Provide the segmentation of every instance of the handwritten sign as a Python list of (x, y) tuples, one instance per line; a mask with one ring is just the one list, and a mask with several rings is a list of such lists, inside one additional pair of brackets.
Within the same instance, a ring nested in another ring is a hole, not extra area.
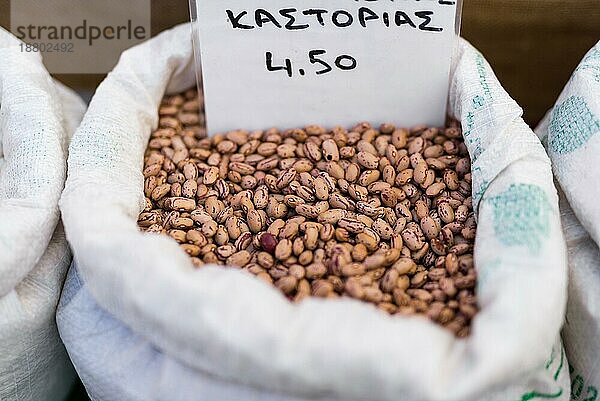
[(350, 126), (360, 121), (375, 123), (390, 122), (405, 126), (424, 124), (440, 125), (444, 124), (451, 63), (456, 37), (455, 22), (458, 8), (457, 1), (431, 0), (194, 0), (196, 4), (198, 53), (200, 57), (208, 129), (210, 134), (235, 129), (291, 128), (313, 124)]

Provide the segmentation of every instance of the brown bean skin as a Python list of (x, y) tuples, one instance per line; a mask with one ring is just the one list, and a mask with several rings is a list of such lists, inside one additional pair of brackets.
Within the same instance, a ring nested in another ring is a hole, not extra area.
[(167, 235), (189, 256), (194, 267), (200, 269), (207, 264), (219, 264), (242, 270), (275, 287), (292, 302), (301, 302), (310, 296), (326, 298), (349, 297), (373, 304), (381, 311), (399, 317), (417, 314), (425, 316), (461, 337), (469, 334), (471, 320), (478, 314), (476, 261), (473, 256), (477, 227), (473, 210), (471, 164), (459, 124), (453, 121), (446, 128), (419, 126), (408, 129), (386, 124), (375, 127), (365, 122), (348, 128), (336, 127), (330, 130), (317, 125), (285, 130), (246, 131), (241, 129), (208, 137), (201, 125), (204, 121), (203, 106), (195, 89), (179, 94), (165, 96), (159, 108), (159, 128), (151, 134), (143, 165), (145, 205), (138, 219), (139, 228), (146, 233)]

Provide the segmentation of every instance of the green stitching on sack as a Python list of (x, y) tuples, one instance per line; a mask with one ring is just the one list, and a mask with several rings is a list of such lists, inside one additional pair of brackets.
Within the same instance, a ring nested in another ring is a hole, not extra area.
[(556, 107), (552, 114), (552, 120), (548, 128), (549, 138), (549, 145), (554, 152), (561, 154), (569, 153), (579, 148), (583, 145), (594, 135), (600, 131), (600, 120), (592, 112), (583, 98), (579, 96), (572, 96)]
[(564, 363), (564, 349), (561, 347), (560, 363), (558, 368), (554, 375), (554, 380), (557, 381), (560, 373), (563, 367)]
[[(569, 372), (573, 378), (571, 384), (571, 401), (597, 401), (598, 397), (598, 390), (595, 386), (591, 385), (585, 386), (588, 384), (582, 375), (578, 374), (572, 366), (569, 366)], [(581, 399), (584, 388), (586, 389), (585, 399)]]
[(463, 122), (463, 136), (466, 142), (469, 146), (472, 160), (473, 164), (476, 161), (483, 151), (481, 144), (481, 138), (473, 136), (473, 132), (475, 125), (475, 116), (473, 112), (469, 111), (466, 116)]
[[(475, 204), (479, 203), (479, 202), (487, 190), (490, 184), (490, 181), (484, 178), (477, 188), (474, 185), (474, 190), (472, 196), (473, 200)], [(481, 167), (476, 167), (472, 169), (472, 173), (475, 173), (480, 174), (481, 172)]]
[(544, 191), (538, 186), (526, 184), (512, 184), (506, 191), (497, 196), (490, 199), (493, 208), (494, 226), (497, 237), (504, 244), (508, 246), (526, 245), (532, 253), (538, 253), (542, 245), (542, 238), (548, 235), (550, 228), (549, 220), (550, 214), (550, 204)]
[(521, 401), (528, 401), (536, 398), (551, 399), (557, 398), (561, 396), (563, 392), (563, 388), (559, 389), (557, 393), (551, 394), (547, 394), (535, 392), (531, 392), (523, 395), (521, 399)]
[[(542, 393), (535, 390), (525, 394), (521, 397), (521, 401), (527, 401), (538, 398), (547, 399), (552, 399), (557, 398), (561, 396), (563, 392), (562, 386), (556, 393)], [(553, 377), (554, 381), (557, 381), (564, 364), (564, 349), (561, 345), (560, 363)], [(549, 370), (555, 359), (555, 349), (553, 346), (550, 357), (545, 366), (545, 370)]]
[(475, 112), (485, 106), (486, 100), (491, 99), (492, 98), (490, 85), (489, 86), (486, 66), (486, 62), (483, 56), (478, 52), (475, 57), (475, 64), (483, 94), (476, 94), (471, 100), (472, 109), (466, 115), (463, 122), (463, 136), (469, 148), (471, 156), (472, 162), (475, 162), (484, 150), (481, 144), (481, 138), (474, 135), (475, 119)]
[(480, 84), (484, 92), (485, 98), (492, 98), (490, 86), (488, 82), (487, 72), (486, 70), (487, 68), (485, 59), (481, 53), (477, 52), (475, 61)]
[(548, 370), (554, 361), (555, 357), (555, 349), (553, 346), (551, 353), (551, 354), (545, 366), (545, 369)]
[(484, 106), (485, 102), (485, 99), (480, 95), (476, 95), (472, 100), (473, 109), (476, 110)]
[(600, 83), (600, 65), (598, 65), (598, 61), (600, 58), (600, 48), (593, 48), (576, 69), (577, 72), (582, 71), (591, 70), (594, 75), (595, 80)]

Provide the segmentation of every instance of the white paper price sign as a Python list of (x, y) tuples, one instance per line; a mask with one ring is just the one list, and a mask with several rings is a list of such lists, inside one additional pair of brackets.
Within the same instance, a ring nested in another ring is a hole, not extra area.
[(194, 0), (197, 14), (197, 52), (200, 56), (208, 132), (214, 133), (237, 129), (291, 128), (313, 124), (350, 126), (362, 120), (374, 123), (389, 122), (404, 126), (420, 124), (443, 125), (445, 115), (451, 60), (456, 40), (455, 23), (459, 9), (458, 1), (430, 0)]

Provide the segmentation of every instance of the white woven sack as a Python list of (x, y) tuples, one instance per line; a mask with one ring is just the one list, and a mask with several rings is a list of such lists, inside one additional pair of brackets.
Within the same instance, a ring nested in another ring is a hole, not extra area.
[(567, 307), (567, 320), (562, 332), (566, 350), (572, 367), (572, 399), (594, 401), (600, 399), (600, 200), (600, 41), (585, 57), (574, 73), (555, 105), (536, 131), (546, 145), (557, 180), (565, 196), (561, 201), (561, 213), (567, 241), (569, 260), (569, 297)]
[(0, 400), (44, 401), (64, 399), (74, 379), (74, 372), (58, 334), (55, 319), (55, 312), (71, 256), (62, 227), (57, 227), (59, 216), (58, 202), (66, 177), (66, 152), (68, 139), (83, 116), (86, 107), (77, 95), (60, 84), (53, 82), (43, 65), (39, 54), (22, 53), (18, 41), (6, 31), (0, 28)]
[(194, 84), (193, 60), (189, 25), (180, 26), (124, 53), (111, 75), (101, 84), (70, 146), (69, 177), (60, 203), (65, 226), (80, 276), (72, 271), (57, 317), (62, 337), (79, 374), (93, 400), (332, 400), (347, 401), (358, 400), (529, 400), (541, 397), (566, 400), (569, 392), (567, 363), (558, 337), (566, 300), (566, 252), (560, 225), (557, 194), (552, 181), (550, 163), (539, 140), (520, 118), (522, 111), (500, 86), (485, 59), (463, 40), (451, 87), (451, 112), (462, 120), (473, 163), (474, 190), (479, 222), (475, 259), (481, 276), (477, 289), (482, 309), (474, 321), (472, 335), (463, 341), (424, 318), (394, 318), (358, 301), (310, 299), (297, 305), (291, 304), (277, 290), (238, 270), (211, 267), (195, 270), (189, 259), (170, 238), (140, 233), (135, 222), (144, 205), (142, 168), (143, 154), (151, 131), (157, 124), (157, 109), (164, 92), (178, 92)]

